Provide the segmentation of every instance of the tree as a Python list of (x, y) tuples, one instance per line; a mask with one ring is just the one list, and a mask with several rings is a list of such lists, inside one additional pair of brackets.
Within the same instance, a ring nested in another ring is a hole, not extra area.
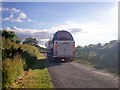
[(0, 30), (0, 34), (2, 34), (2, 37), (6, 39), (8, 39), (12, 41), (15, 41), (16, 43), (20, 43), (20, 41), (16, 35), (15, 32), (11, 31), (3, 30), (1, 32)]
[(27, 37), (23, 43), (24, 44), (28, 44), (37, 45), (38, 44), (38, 40), (37, 42), (36, 38), (29, 37), (28, 39)]
[(2, 37), (5, 37), (3, 38), (13, 40), (15, 37), (16, 39), (16, 36), (14, 32), (12, 31), (3, 30), (2, 33)]

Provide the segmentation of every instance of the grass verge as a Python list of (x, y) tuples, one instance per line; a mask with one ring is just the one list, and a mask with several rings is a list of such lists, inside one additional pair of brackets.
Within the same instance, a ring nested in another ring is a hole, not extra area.
[(22, 76), (18, 78), (17, 78), (16, 82), (11, 85), (11, 88), (53, 88), (54, 87), (51, 81), (51, 79), (47, 68), (46, 67), (46, 62), (45, 64), (44, 59), (42, 59), (44, 60), (41, 59), (37, 60), (37, 61), (28, 71), (24, 71), (24, 72), (23, 76)]
[(12, 84), (11, 88), (53, 88), (53, 86), (51, 82), (51, 81), (47, 68), (43, 68), (45, 69), (35, 70), (29, 70), (28, 72), (24, 72), (24, 75), (16, 80), (16, 82)]
[(110, 70), (102, 67), (98, 67), (97, 65), (91, 63), (84, 60), (74, 60), (75, 62), (85, 65), (89, 67), (94, 68), (97, 70), (101, 70), (103, 72), (108, 73), (117, 77), (119, 76), (118, 73), (109, 71)]
[(76, 62), (86, 65), (86, 66), (95, 67), (95, 65), (88, 62), (84, 60), (73, 60)]

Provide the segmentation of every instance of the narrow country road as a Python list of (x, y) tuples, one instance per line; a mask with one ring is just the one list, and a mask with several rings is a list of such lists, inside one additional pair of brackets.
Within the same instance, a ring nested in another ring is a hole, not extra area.
[(69, 63), (67, 63), (53, 62), (47, 61), (49, 65), (48, 68), (50, 74), (52, 79), (52, 81), (54, 84), (56, 88), (118, 88), (118, 84), (117, 77), (115, 77), (109, 74), (103, 73), (99, 71), (93, 70), (95, 69), (90, 69), (87, 67), (78, 63), (73, 62)]
[(52, 79), (52, 81), (55, 86), (55, 88), (118, 88), (118, 77), (116, 77), (110, 74), (99, 71), (93, 68), (87, 67), (89, 66), (82, 65), (78, 63), (74, 62), (67, 63), (59, 62), (53, 62), (49, 60), (46, 60), (47, 64), (48, 64), (48, 68), (50, 75)]

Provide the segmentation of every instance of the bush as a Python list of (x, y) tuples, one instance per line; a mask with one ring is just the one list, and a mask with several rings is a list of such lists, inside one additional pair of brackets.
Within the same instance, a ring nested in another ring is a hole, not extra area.
[(31, 66), (37, 62), (37, 57), (33, 55), (32, 55), (26, 51), (22, 53), (22, 57), (25, 62), (24, 70), (28, 70), (30, 67)]
[[(8, 88), (10, 85), (11, 84), (15, 82), (16, 78), (18, 78), (22, 74), (24, 70), (29, 70), (31, 66), (35, 63), (36, 63), (37, 59), (43, 57), (42, 55), (37, 48), (38, 47), (32, 46), (34, 45), (23, 44), (19, 44), (15, 42), (13, 42), (8, 39), (2, 38), (2, 56), (1, 56), (3, 61), (2, 62), (3, 67), (2, 70), (3, 75), (2, 78), (3, 76), (2, 84), (3, 88)], [(20, 58), (19, 56), (19, 58), (13, 54), (15, 50), (16, 51), (19, 49), (17, 48), (21, 48)], [(14, 55), (13, 59), (12, 57), (11, 59), (11, 55)]]

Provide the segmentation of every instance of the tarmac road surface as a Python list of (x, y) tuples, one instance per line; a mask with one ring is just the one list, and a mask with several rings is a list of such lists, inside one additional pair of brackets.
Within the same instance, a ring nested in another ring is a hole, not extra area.
[(49, 60), (46, 60), (47, 64), (48, 64), (48, 68), (50, 75), (52, 79), (52, 81), (55, 86), (55, 88), (118, 88), (118, 77), (113, 76), (113, 75), (106, 73), (103, 72), (87, 66), (74, 62), (67, 63), (59, 62), (53, 62)]

